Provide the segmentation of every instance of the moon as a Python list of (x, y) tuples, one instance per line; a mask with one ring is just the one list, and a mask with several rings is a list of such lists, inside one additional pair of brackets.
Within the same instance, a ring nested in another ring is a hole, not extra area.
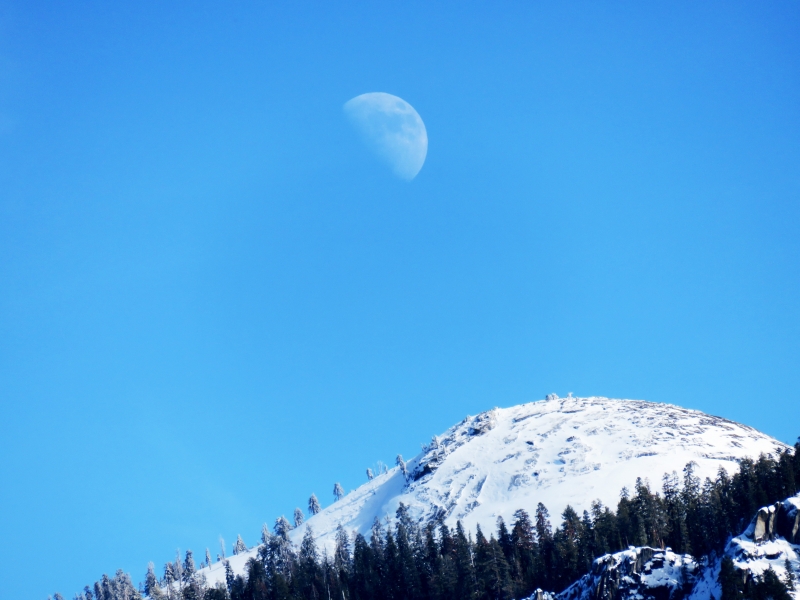
[(418, 174), (426, 159), (428, 144), (427, 132), (421, 117), (411, 105), (400, 97), (382, 92), (374, 92), (356, 96), (344, 104), (345, 113), (368, 147), (402, 179), (410, 181)]

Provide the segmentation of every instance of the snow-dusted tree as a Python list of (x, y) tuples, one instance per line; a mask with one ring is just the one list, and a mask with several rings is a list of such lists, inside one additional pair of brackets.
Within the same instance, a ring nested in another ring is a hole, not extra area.
[(241, 535), (237, 535), (237, 539), (233, 546), (233, 554), (236, 555), (247, 552), (248, 548), (241, 537)]
[(312, 493), (311, 497), (309, 499), (308, 505), (309, 511), (312, 516), (317, 514), (321, 511), (321, 507), (317, 498), (315, 494)]
[(176, 559), (173, 564), (173, 568), (175, 579), (176, 584), (178, 585), (179, 590), (183, 591), (184, 575), (184, 570), (180, 555), (179, 549), (176, 553)]
[(60, 593), (56, 592), (53, 597), (53, 600), (64, 600), (63, 596)]
[(336, 544), (334, 555), (334, 565), (338, 571), (349, 571), (350, 565), (350, 540), (348, 534), (340, 523), (337, 527), (335, 536)]
[(303, 523), (304, 519), (304, 515), (302, 511), (298, 506), (297, 508), (295, 508), (293, 517), (294, 519), (294, 525), (295, 527), (299, 527)]
[(272, 568), (288, 577), (295, 559), (293, 546), (288, 536), (291, 526), (285, 517), (279, 517), (276, 521), (273, 530), (275, 535), (271, 535), (267, 544), (260, 551), (261, 557), (268, 569)]
[(302, 540), (298, 557), (302, 567), (304, 567), (307, 572), (312, 571), (318, 568), (319, 558), (313, 532), (310, 524), (306, 529)]
[(142, 597), (140, 593), (134, 586), (129, 575), (118, 569), (114, 578), (110, 579), (107, 575), (103, 574), (102, 581), (95, 584), (95, 597), (102, 600), (141, 600)]
[(344, 495), (344, 491), (342, 487), (339, 482), (336, 482), (334, 486), (333, 493), (334, 496), (336, 501), (340, 500)]
[(196, 570), (193, 554), (192, 550), (187, 550), (185, 555), (185, 559), (183, 567), (183, 581), (187, 582), (191, 579), (194, 574)]
[(367, 468), (366, 473), (369, 481), (371, 481), (374, 479), (374, 475), (371, 469), (372, 468)]
[(224, 562), (226, 582), (229, 594), (232, 589), (235, 581), (235, 577), (231, 566), (229, 561), (225, 560)]
[(149, 562), (144, 584), (144, 593), (152, 600), (162, 600), (166, 597), (159, 585), (158, 579), (155, 573), (153, 562)]
[(270, 533), (266, 523), (265, 522), (262, 526), (261, 535), (261, 542), (266, 545), (268, 543), (271, 536), (271, 533)]
[(210, 568), (212, 561), (209, 549), (207, 547), (205, 553), (205, 558), (206, 566)]
[(273, 530), (276, 536), (278, 536), (284, 539), (288, 539), (288, 535), (292, 528), (292, 527), (288, 520), (283, 516), (282, 516), (275, 520), (275, 524)]
[(224, 538), (220, 535), (219, 539), (221, 551), (220, 555), (222, 560), (224, 560), (226, 556), (225, 553), (225, 543)]
[(172, 563), (167, 562), (164, 567), (164, 576), (163, 580), (166, 588), (167, 598), (171, 600), (174, 594), (173, 584), (176, 579)]
[(403, 458), (401, 454), (398, 454), (396, 458), (396, 465), (400, 468), (401, 472), (406, 480), (408, 479), (408, 473), (406, 463)]

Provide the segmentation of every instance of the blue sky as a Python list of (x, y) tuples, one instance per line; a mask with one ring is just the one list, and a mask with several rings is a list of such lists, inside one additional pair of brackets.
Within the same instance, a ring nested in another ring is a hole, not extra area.
[[(0, 598), (43, 598), (57, 590), (66, 596), (120, 567), (141, 581), (149, 559), (161, 567), (179, 549), (216, 550), (218, 535), (255, 544), (261, 524), (303, 506), (313, 491), (328, 505), (335, 480), (350, 490), (364, 481), (366, 467), (417, 453), (420, 444), (470, 413), (542, 398), (548, 392), (635, 398), (674, 403), (744, 422), (792, 444), (800, 432), (800, 310), (800, 9), (796, 3), (345, 3), (53, 3), (0, 1), (0, 539)], [(428, 160), (415, 180), (402, 182), (363, 148), (341, 111), (348, 98), (376, 90), (402, 96), (422, 115), (429, 136)]]

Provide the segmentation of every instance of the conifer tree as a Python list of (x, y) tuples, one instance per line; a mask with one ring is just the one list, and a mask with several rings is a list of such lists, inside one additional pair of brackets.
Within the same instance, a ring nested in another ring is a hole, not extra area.
[(317, 514), (321, 511), (321, 507), (317, 498), (315, 494), (311, 493), (313, 494), (310, 496), (308, 504), (309, 512), (312, 516)]
[(398, 454), (396, 458), (396, 463), (400, 470), (406, 480), (408, 480), (408, 475), (407, 466), (401, 454)]
[(372, 481), (374, 479), (374, 475), (371, 468), (367, 468), (366, 470), (367, 478), (368, 476), (368, 481)]
[(248, 549), (241, 536), (242, 535), (237, 535), (237, 539), (233, 546), (233, 555), (237, 555), (241, 553), (247, 553)]
[(336, 482), (333, 489), (333, 494), (335, 498), (335, 502), (341, 499), (344, 495), (344, 491), (340, 483)]
[(172, 563), (171, 562), (167, 562), (164, 567), (164, 576), (163, 578), (166, 589), (167, 598), (170, 600), (174, 597), (174, 592), (173, 585), (175, 581), (175, 575)]
[(784, 565), (786, 572), (786, 588), (790, 591), (795, 591), (795, 575), (790, 561), (787, 557)]
[(787, 587), (779, 578), (771, 566), (763, 573), (763, 578), (759, 581), (754, 583), (750, 586), (752, 591), (748, 590), (750, 595), (758, 598), (762, 598), (772, 600), (793, 600), (787, 589)]
[(542, 587), (551, 588), (554, 583), (555, 570), (554, 543), (552, 531), (552, 527), (549, 520), (549, 512), (542, 502), (538, 502), (535, 515), (535, 528), (537, 536), (538, 551), (537, 562), (537, 578), (541, 583)]
[(179, 549), (176, 553), (176, 559), (173, 564), (173, 568), (174, 578), (179, 590), (182, 595), (184, 580), (184, 571), (180, 555)]
[(299, 527), (304, 521), (304, 515), (301, 509), (299, 507), (295, 508), (293, 517), (294, 519), (294, 527)]
[(164, 597), (164, 595), (158, 584), (158, 580), (155, 571), (154, 563), (149, 561), (144, 584), (144, 591), (147, 596), (154, 600), (159, 600)]
[(268, 544), (271, 534), (268, 528), (266, 523), (262, 524), (261, 536), (261, 540), (262, 544)]
[(210, 552), (208, 548), (206, 548), (205, 553), (205, 557), (206, 567), (210, 567), (212, 563)]
[(185, 559), (183, 567), (183, 581), (188, 582), (193, 576), (196, 570), (193, 556), (193, 552), (191, 550), (187, 550), (185, 555)]
[(219, 538), (220, 548), (221, 549), (220, 556), (221, 560), (225, 560), (226, 557), (225, 552), (225, 543), (224, 539), (221, 535)]
[(474, 598), (476, 591), (476, 581), (473, 563), (471, 545), (460, 520), (456, 524), (456, 532), (453, 540), (454, 548), (454, 565), (456, 577), (456, 585), (454, 597), (459, 599), (470, 600)]
[(282, 516), (277, 519), (273, 528), (274, 534), (282, 538), (288, 539), (289, 532), (292, 530), (292, 527), (288, 520), (283, 516)]
[(511, 535), (519, 565), (518, 586), (517, 595), (523, 596), (533, 591), (536, 586), (536, 543), (534, 527), (528, 514), (525, 510), (519, 509), (514, 514), (514, 523)]
[(228, 593), (230, 594), (234, 588), (235, 578), (232, 568), (229, 561), (225, 560), (224, 562), (226, 585), (227, 585)]

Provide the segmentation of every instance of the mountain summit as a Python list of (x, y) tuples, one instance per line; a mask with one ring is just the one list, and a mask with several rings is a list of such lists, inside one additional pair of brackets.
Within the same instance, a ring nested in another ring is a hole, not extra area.
[[(659, 489), (664, 474), (679, 473), (687, 463), (693, 462), (695, 476), (714, 478), (720, 469), (735, 472), (741, 459), (762, 454), (775, 456), (789, 448), (784, 444), (745, 425), (677, 406), (636, 400), (620, 400), (597, 397), (582, 398), (549, 396), (544, 400), (470, 416), (433, 439), (418, 456), (379, 475), (321, 511), (291, 532), (290, 539), (297, 545), (309, 526), (322, 546), (331, 546), (337, 526), (366, 535), (375, 519), (393, 518), (401, 502), (408, 507), (411, 517), (421, 522), (439, 518), (453, 526), (459, 519), (468, 530), (474, 531), (477, 525), (492, 529), (500, 516), (510, 523), (515, 510), (522, 508), (532, 513), (540, 501), (548, 508), (555, 522), (568, 504), (580, 513), (595, 500), (614, 507), (623, 487), (633, 488), (638, 477), (648, 478), (654, 488)], [(255, 555), (255, 549), (230, 558), (232, 569), (240, 573), (247, 559)], [(218, 562), (206, 574), (210, 582), (223, 575)]]

